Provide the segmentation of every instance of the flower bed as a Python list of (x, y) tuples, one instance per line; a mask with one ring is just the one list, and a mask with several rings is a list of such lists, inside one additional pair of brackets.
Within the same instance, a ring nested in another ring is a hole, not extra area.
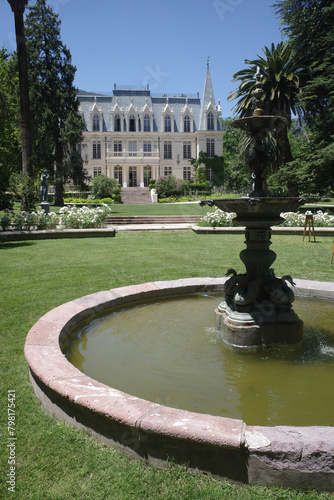
[[(289, 227), (303, 227), (305, 223), (305, 215), (313, 215), (314, 225), (316, 227), (334, 227), (334, 215), (329, 215), (326, 211), (325, 213), (319, 210), (316, 214), (312, 214), (311, 210), (304, 213), (299, 212), (297, 213), (290, 212), (282, 213), (281, 215), (285, 220), (282, 226)], [(203, 217), (201, 225), (213, 227), (229, 227), (233, 225), (233, 220), (236, 215), (235, 213), (231, 213), (225, 212), (217, 208), (214, 212), (208, 212), (206, 216)]]
[(106, 204), (102, 204), (101, 207), (91, 209), (85, 206), (80, 208), (76, 207), (71, 208), (65, 207), (61, 207), (60, 212), (59, 224), (61, 228), (72, 229), (79, 229), (96, 228), (101, 226), (105, 221), (107, 216), (111, 211), (110, 207)]
[(44, 210), (39, 210), (36, 212), (24, 212), (17, 214), (12, 211), (6, 211), (0, 219), (0, 225), (4, 231), (12, 229), (18, 231), (40, 230), (65, 229), (78, 229), (97, 228), (102, 226), (105, 222), (107, 216), (111, 210), (108, 205), (102, 203), (102, 206), (96, 208), (80, 207), (82, 208), (74, 207), (70, 208), (66, 207), (61, 208), (59, 216), (53, 212), (46, 214)]

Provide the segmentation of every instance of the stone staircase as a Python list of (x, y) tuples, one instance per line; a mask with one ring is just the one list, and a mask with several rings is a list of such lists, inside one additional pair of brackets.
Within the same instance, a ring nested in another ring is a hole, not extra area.
[(118, 216), (109, 216), (106, 220), (107, 224), (116, 225), (114, 226), (124, 225), (147, 224), (196, 224), (201, 218), (201, 216), (178, 216)]
[(141, 188), (139, 187), (128, 187), (126, 188), (122, 187), (121, 190), (122, 204), (148, 204), (152, 203), (150, 191), (148, 187)]

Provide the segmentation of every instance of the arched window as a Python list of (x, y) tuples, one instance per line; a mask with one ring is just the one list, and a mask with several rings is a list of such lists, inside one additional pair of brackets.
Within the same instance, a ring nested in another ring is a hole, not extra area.
[(100, 131), (100, 120), (99, 115), (95, 114), (93, 116), (93, 132)]
[(190, 132), (190, 119), (188, 115), (187, 114), (184, 118), (184, 132)]
[(119, 114), (117, 114), (114, 119), (114, 131), (116, 132), (120, 132), (121, 130), (121, 120)]
[(171, 119), (169, 115), (166, 115), (165, 118), (165, 132), (171, 132)]
[(150, 116), (146, 114), (144, 117), (144, 132), (150, 132)]
[(210, 112), (207, 117), (207, 130), (214, 130), (214, 120), (212, 112)]
[(135, 116), (133, 115), (131, 115), (129, 119), (129, 132), (135, 132), (136, 130), (136, 123)]

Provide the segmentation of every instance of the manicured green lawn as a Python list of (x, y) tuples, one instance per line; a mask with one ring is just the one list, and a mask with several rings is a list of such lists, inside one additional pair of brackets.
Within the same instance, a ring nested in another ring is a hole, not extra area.
[[(306, 493), (280, 488), (251, 487), (214, 479), (201, 475), (192, 475), (187, 470), (170, 464), (167, 468), (148, 466), (98, 442), (87, 433), (76, 430), (48, 415), (35, 397), (28, 376), (28, 369), (23, 352), (24, 342), (28, 331), (43, 314), (62, 303), (90, 293), (121, 286), (149, 281), (201, 276), (220, 277), (231, 267), (244, 271), (237, 253), (244, 248), (242, 235), (197, 235), (191, 231), (167, 232), (118, 232), (115, 238), (47, 240), (0, 244), (1, 265), (0, 272), (1, 406), (1, 432), (2, 438), (0, 498), (10, 498), (5, 479), (8, 472), (7, 427), (7, 403), (9, 390), (14, 390), (16, 395), (16, 497), (23, 499), (164, 499), (297, 499), (314, 500), (330, 498), (330, 494), (313, 492)], [(274, 236), (271, 248), (279, 254), (274, 267), (277, 275), (290, 274), (295, 278), (305, 278), (327, 281), (334, 281), (334, 265), (329, 264), (333, 238), (319, 238), (317, 243), (302, 242), (302, 236)]]

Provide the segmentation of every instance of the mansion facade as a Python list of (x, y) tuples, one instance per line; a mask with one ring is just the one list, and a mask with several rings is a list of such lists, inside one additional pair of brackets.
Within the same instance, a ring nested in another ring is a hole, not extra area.
[(194, 179), (194, 169), (189, 160), (197, 157), (200, 151), (206, 152), (210, 158), (215, 155), (223, 156), (223, 137), (220, 101), (216, 106), (209, 66), (208, 64), (202, 98), (198, 95), (194, 97), (155, 97), (150, 90), (125, 90), (117, 89), (115, 84), (112, 96), (79, 93), (80, 109), (86, 124), (86, 129), (83, 133), (83, 142), (80, 147), (85, 167), (91, 177), (101, 174), (117, 179), (121, 187), (148, 187), (150, 178), (157, 179), (171, 174), (178, 178), (189, 180)]

